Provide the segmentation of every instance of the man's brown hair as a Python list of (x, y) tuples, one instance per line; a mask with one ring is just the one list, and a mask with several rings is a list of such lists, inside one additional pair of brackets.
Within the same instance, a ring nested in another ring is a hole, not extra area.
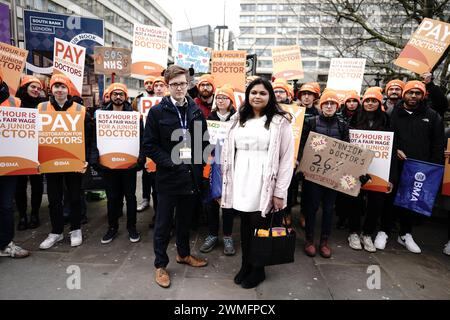
[(168, 67), (164, 74), (164, 78), (166, 83), (169, 84), (169, 81), (174, 78), (180, 75), (185, 75), (187, 81), (189, 71), (186, 69), (177, 65), (172, 65)]

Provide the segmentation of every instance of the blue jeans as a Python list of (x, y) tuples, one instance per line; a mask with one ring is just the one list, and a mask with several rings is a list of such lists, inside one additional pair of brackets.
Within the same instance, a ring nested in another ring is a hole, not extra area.
[(0, 250), (3, 250), (12, 240), (14, 236), (14, 216), (13, 201), (16, 189), (17, 180), (17, 176), (0, 176)]

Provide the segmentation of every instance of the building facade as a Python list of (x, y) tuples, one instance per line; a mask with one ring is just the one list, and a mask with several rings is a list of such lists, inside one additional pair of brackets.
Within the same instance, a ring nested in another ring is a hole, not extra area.
[[(168, 28), (170, 32), (169, 49), (169, 62), (173, 62), (172, 33), (172, 19), (156, 2), (148, 0), (80, 0), (76, 1), (64, 0), (14, 0), (6, 1), (0, 0), (0, 2), (6, 3), (12, 7), (14, 2), (16, 6), (15, 9), (18, 19), (16, 19), (17, 35), (19, 46), (23, 46), (24, 36), (23, 10), (27, 9), (53, 13), (78, 15), (83, 17), (104, 19), (104, 34), (105, 46), (110, 46), (113, 44), (118, 47), (132, 48), (133, 32), (133, 24), (136, 23)], [(116, 81), (124, 82), (130, 88), (130, 96), (135, 96), (143, 87), (143, 81), (131, 78), (116, 78)], [(106, 86), (111, 82), (110, 77), (106, 77)]]
[[(293, 45), (300, 44), (305, 77), (304, 81), (326, 81), (331, 57), (351, 57), (366, 58), (366, 83), (376, 84), (377, 73), (387, 64), (392, 63), (398, 53), (376, 42), (358, 45), (358, 39), (370, 37), (371, 36), (355, 23), (342, 19), (338, 22), (332, 14), (333, 10), (329, 2), (314, 0), (240, 0), (240, 32), (237, 42), (238, 49), (257, 54), (258, 59), (257, 74), (270, 76), (272, 72), (271, 48), (275, 46)], [(405, 42), (415, 30), (417, 25), (399, 14), (402, 10), (395, 10), (395, 6), (400, 5), (386, 0), (378, 1), (367, 0), (361, 2), (361, 10), (367, 18), (366, 23), (380, 32), (384, 32), (389, 36), (395, 34), (395, 38), (401, 39), (401, 43)], [(450, 11), (448, 7), (443, 9), (448, 15)]]
[(195, 45), (206, 47), (213, 48), (214, 42), (214, 33), (210, 25), (204, 25), (202, 26), (196, 27), (188, 29), (177, 31), (176, 36), (176, 40), (179, 42), (190, 42)]

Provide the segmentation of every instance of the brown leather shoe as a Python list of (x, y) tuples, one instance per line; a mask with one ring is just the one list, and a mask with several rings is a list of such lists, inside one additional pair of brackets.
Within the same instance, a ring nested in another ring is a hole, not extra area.
[(176, 259), (177, 263), (183, 264), (187, 264), (193, 267), (202, 267), (207, 265), (208, 263), (207, 261), (190, 255), (183, 258), (178, 255), (177, 255)]
[(155, 274), (155, 280), (158, 285), (164, 288), (168, 288), (170, 285), (170, 278), (169, 274), (165, 268), (157, 268)]
[(314, 257), (316, 254), (316, 248), (313, 242), (308, 242), (308, 240), (305, 244), (304, 249), (305, 253), (310, 257)]
[(322, 240), (320, 244), (320, 248), (319, 249), (320, 255), (324, 258), (330, 258), (331, 256), (331, 250), (328, 244), (327, 240)]

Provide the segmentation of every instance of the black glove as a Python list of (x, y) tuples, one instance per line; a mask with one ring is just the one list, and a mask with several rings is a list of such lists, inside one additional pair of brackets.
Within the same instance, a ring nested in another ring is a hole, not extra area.
[(368, 174), (364, 174), (366, 175), (361, 175), (359, 178), (360, 184), (361, 182), (361, 187), (365, 185), (367, 182), (371, 181), (371, 176)]

